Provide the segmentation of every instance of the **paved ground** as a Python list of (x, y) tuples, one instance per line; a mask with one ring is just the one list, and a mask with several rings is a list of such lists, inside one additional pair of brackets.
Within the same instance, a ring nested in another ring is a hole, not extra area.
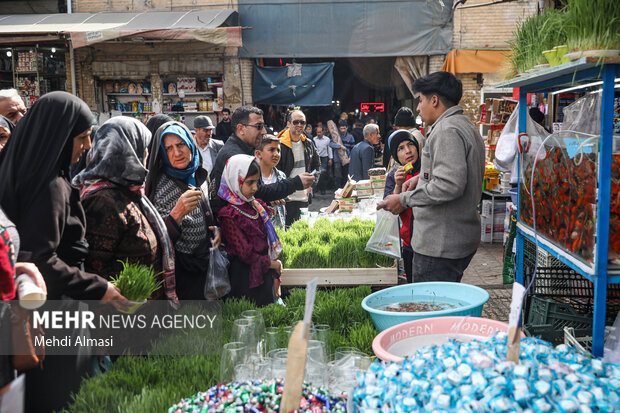
[[(483, 317), (507, 322), (512, 292), (512, 285), (503, 285), (502, 280), (503, 256), (503, 249), (501, 243), (482, 243), (469, 266), (465, 272), (462, 282), (479, 286), (487, 290), (491, 297), (483, 309)], [(321, 195), (317, 193), (312, 203), (309, 207), (309, 211), (319, 211), (319, 209), (328, 205), (333, 199), (333, 193), (328, 193)]]

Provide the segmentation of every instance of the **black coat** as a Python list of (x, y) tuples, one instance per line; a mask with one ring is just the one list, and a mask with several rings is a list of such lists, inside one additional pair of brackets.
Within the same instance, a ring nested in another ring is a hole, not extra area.
[[(320, 170), (320, 158), (314, 142), (310, 139), (301, 140), (304, 146), (304, 159), (306, 172), (311, 172), (314, 170)], [(279, 162), (277, 168), (286, 174), (286, 176), (290, 176), (294, 166), (294, 157), (292, 148), (283, 143), (280, 145), (281, 151), (281, 157)]]
[[(215, 214), (227, 203), (217, 196), (223, 171), (227, 161), (231, 157), (238, 154), (255, 155), (255, 149), (251, 147), (235, 135), (232, 135), (226, 142), (222, 148), (218, 153), (215, 163), (210, 175), (210, 199), (212, 202), (212, 207)], [(297, 190), (303, 189), (303, 185), (299, 177), (285, 179), (271, 184), (263, 184), (261, 179), (258, 182), (258, 189), (254, 196), (262, 200), (267, 203), (285, 198)]]

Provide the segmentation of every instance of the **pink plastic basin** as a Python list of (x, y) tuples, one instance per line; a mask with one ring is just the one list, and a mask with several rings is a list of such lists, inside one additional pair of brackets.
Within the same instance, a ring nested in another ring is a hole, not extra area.
[(413, 355), (419, 349), (425, 346), (440, 345), (446, 343), (450, 338), (466, 342), (476, 339), (482, 339), (492, 337), (497, 331), (508, 332), (508, 324), (503, 322), (484, 318), (474, 317), (450, 316), (414, 320), (396, 325), (383, 331), (374, 338), (372, 347), (376, 356), (385, 361), (402, 361), (404, 357)]

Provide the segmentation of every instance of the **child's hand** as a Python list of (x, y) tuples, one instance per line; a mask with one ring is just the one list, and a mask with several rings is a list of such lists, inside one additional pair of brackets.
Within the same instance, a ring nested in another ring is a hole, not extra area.
[(401, 186), (405, 182), (407, 173), (406, 172), (402, 166), (396, 170), (394, 177), (395, 177), (395, 182), (397, 186)]
[(273, 283), (273, 291), (275, 300), (278, 300), (281, 296), (281, 282), (279, 278), (274, 278)]
[(281, 276), (282, 271), (283, 267), (282, 266), (282, 262), (279, 260), (272, 260), (270, 263), (270, 268), (274, 270), (277, 273), (278, 277)]

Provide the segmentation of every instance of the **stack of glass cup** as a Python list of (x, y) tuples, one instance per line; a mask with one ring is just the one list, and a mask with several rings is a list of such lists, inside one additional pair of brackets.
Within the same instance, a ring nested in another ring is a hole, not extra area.
[[(281, 378), (285, 378), (288, 353), (289, 339), (294, 327), (290, 326), (265, 328), (262, 314), (257, 310), (243, 311), (241, 318), (234, 321), (231, 335), (233, 341), (224, 345), (222, 352), (220, 366), (220, 382), (242, 381)], [(357, 373), (365, 371), (371, 362), (371, 358), (357, 349), (350, 347), (337, 347), (333, 355), (329, 354), (331, 334), (329, 325), (319, 324), (310, 327), (304, 380), (315, 386), (326, 388), (331, 393), (350, 393), (355, 383)]]

